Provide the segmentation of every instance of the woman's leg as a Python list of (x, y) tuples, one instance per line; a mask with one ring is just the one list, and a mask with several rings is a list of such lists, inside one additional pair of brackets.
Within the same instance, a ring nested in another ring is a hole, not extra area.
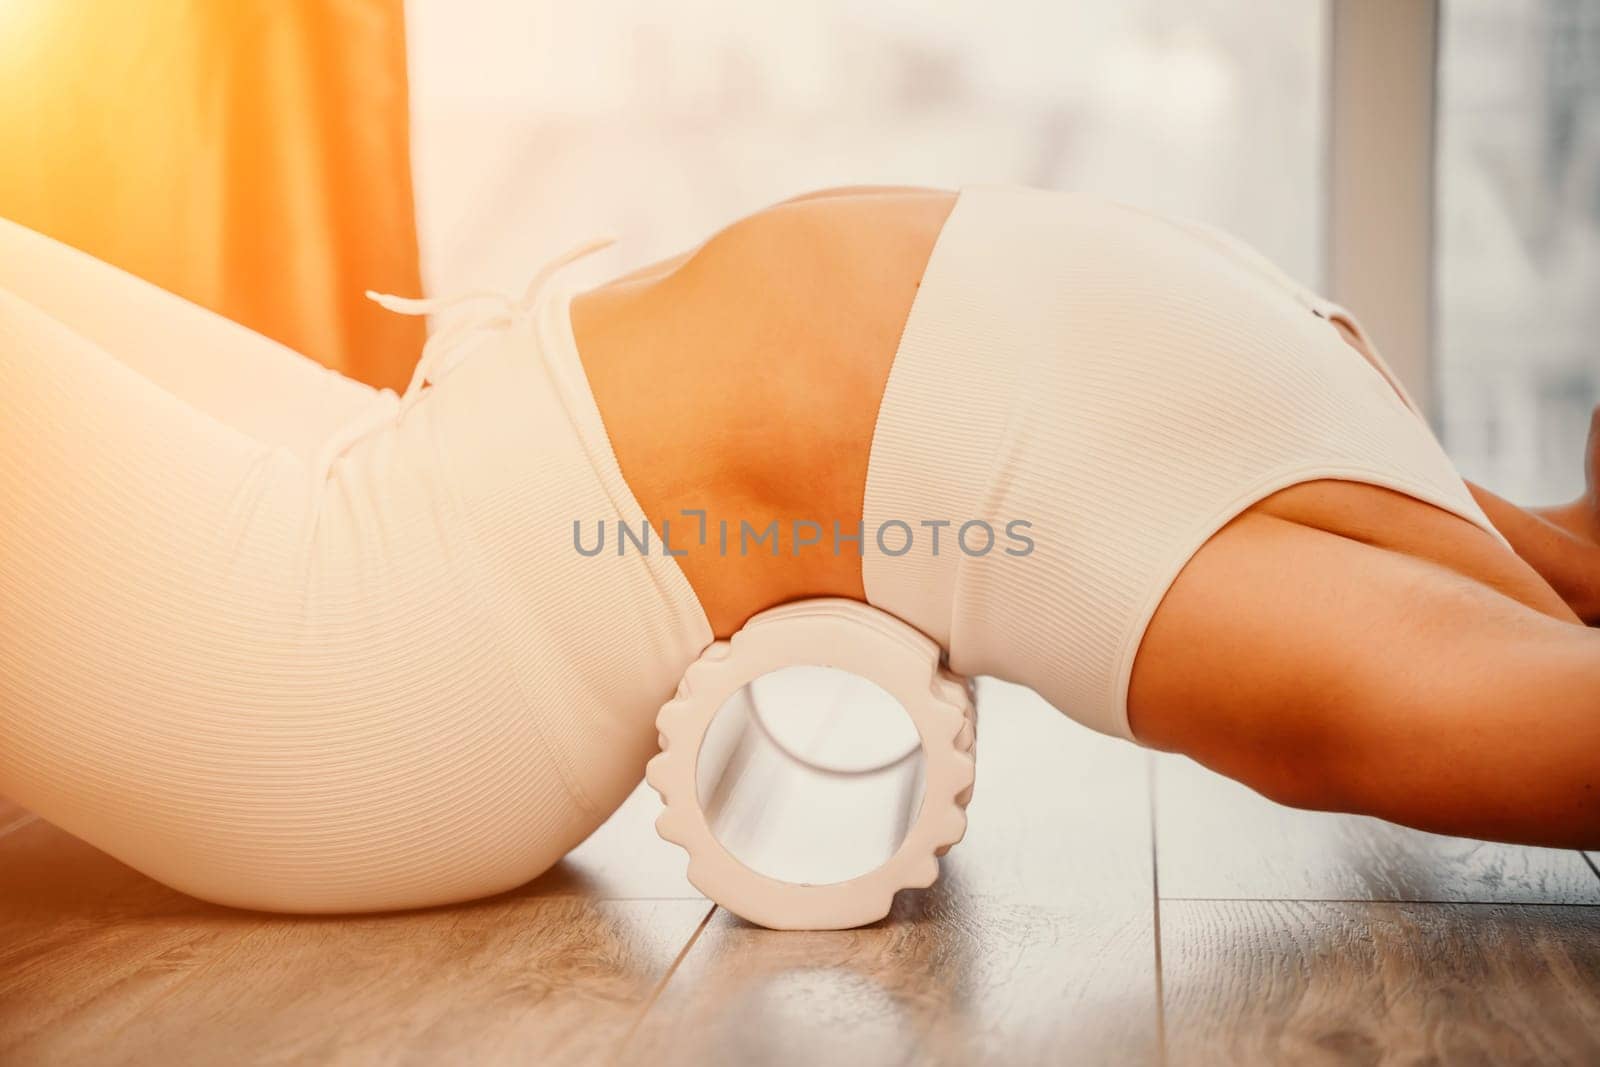
[[(654, 734), (648, 718), (675, 681), (682, 627), (653, 610), (657, 594), (642, 560), (591, 561), (565, 572), (547, 519), (599, 515), (606, 497), (583, 442), (558, 430), (569, 416), (532, 361), (520, 330), (489, 339), (409, 417), (357, 443), (331, 473), (319, 470), (281, 440), (268, 443), (186, 402), (39, 308), (0, 288), (0, 793), (149, 875), (198, 897), (234, 905), (292, 911), (376, 910), (437, 904), (498, 892), (538, 875), (597, 826), (636, 782)], [(570, 668), (574, 648), (593, 659), (589, 675)], [(555, 573), (547, 617), (537, 583)], [(534, 562), (520, 572), (498, 562), (514, 554)]]
[(286, 446), (300, 458), (312, 458), (329, 438), (358, 420), (366, 420), (393, 403), (393, 396), (352, 380), (242, 326), (68, 246), (0, 218), (0, 288), (46, 314), (176, 398), (233, 429), (265, 444)]
[(1248, 510), (1210, 539), (1186, 565), (1153, 617), (1135, 661), (1129, 699), (1131, 725), (1142, 743), (1187, 754), (1279, 801), (1302, 807), (1359, 812), (1437, 832), (1568, 847), (1600, 846), (1600, 633), (1584, 628), (1524, 563), (1467, 522), (1401, 495), (1354, 483), (1316, 482), (1284, 490)]

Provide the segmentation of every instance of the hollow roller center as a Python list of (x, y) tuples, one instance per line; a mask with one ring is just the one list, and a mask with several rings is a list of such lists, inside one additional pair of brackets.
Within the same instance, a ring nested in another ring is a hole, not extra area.
[(656, 824), (661, 835), (687, 849), (690, 881), (710, 898), (749, 920), (777, 928), (842, 928), (871, 922), (887, 914), (896, 890), (930, 885), (938, 875), (937, 857), (964, 834), (972, 781), (976, 722), (969, 683), (941, 667), (938, 645), (893, 617), (852, 600), (801, 601), (757, 615), (729, 640), (714, 643), (691, 668), (658, 717), (662, 751), (651, 761), (646, 776), (666, 805)]

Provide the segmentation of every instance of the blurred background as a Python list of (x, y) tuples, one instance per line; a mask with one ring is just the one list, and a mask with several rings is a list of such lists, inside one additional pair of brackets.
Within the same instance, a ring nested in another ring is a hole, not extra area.
[(802, 5), (741, 4), (702, 0), (664, 5), (618, 0), (581, 4), (415, 1), (408, 4), (419, 215), (429, 282), (442, 285), (513, 262), (525, 270), (529, 235), (547, 233), (552, 246), (582, 232), (613, 227), (629, 239), (618, 255), (643, 259), (680, 249), (736, 216), (793, 193), (837, 184), (1014, 182), (1087, 190), (1175, 213), (1205, 216), (1240, 233), (1301, 276), (1316, 271), (1320, 249), (1324, 5), (1310, 0), (1265, 5), (1234, 0), (1153, 0), (1060, 4), (1021, 0), (933, 5), (906, 0), (820, 0)]
[(1600, 401), (1600, 4), (1592, 0), (1445, 0), (1442, 7), (1438, 80), (1435, 390), (1436, 420), (1453, 457), (1468, 476), (1535, 502), (1569, 499), (1582, 488), (1576, 464), (1593, 406)]
[(804, 3), (488, 0), (98, 4), (0, 0), (0, 213), (61, 236), (379, 385), (404, 382), (422, 336), (360, 303), (360, 287), (444, 293), (485, 286), (514, 291), (545, 258), (595, 233), (617, 233), (620, 245), (580, 268), (595, 279), (679, 251), (735, 217), (798, 192), (835, 184), (1016, 182), (1089, 191), (1214, 223), (1242, 235), (1293, 274), (1351, 305), (1419, 397), (1464, 473), (1526, 503), (1570, 499), (1581, 487), (1580, 456), (1590, 408), (1600, 399), (1600, 1), (1580, 0), (1163, 0)]
[[(863, 182), (955, 184), (996, 181), (1085, 190), (1218, 224), (1252, 242), (1296, 277), (1328, 290), (1330, 53), (1337, 0), (1127, 0), (1066, 4), (1019, 0), (933, 5), (901, 0), (818, 0), (802, 6), (602, 0), (580, 5), (494, 0), (466, 4), (413, 0), (407, 5), (419, 222), (425, 278), (440, 291), (486, 284), (511, 288), (539, 257), (597, 230), (626, 238), (600, 273), (674, 252), (744, 211), (814, 187)], [(1600, 399), (1600, 4), (1590, 0), (1442, 0), (1434, 17), (1435, 55), (1420, 51), (1409, 62), (1438, 65), (1433, 127), (1413, 134), (1433, 146), (1432, 290), (1412, 297), (1434, 325), (1429, 353), (1388, 353), (1432, 404), (1433, 421), (1464, 473), (1524, 502), (1558, 502), (1582, 490), (1581, 453), (1590, 410)], [(1367, 322), (1386, 349), (1398, 342), (1377, 322)], [(1432, 380), (1416, 382), (1424, 358)]]

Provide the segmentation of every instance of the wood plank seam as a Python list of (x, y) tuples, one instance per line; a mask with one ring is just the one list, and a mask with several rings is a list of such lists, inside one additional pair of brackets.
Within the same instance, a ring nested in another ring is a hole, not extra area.
[(1159, 1064), (1165, 1065), (1168, 1061), (1167, 1055), (1165, 993), (1163, 967), (1161, 921), (1161, 901), (1157, 820), (1157, 799), (1156, 778), (1157, 770), (1153, 753), (1147, 753), (1145, 761), (1150, 842), (1152, 935), (1154, 962), (1154, 981), (1156, 1028), (1156, 1045)]
[(631, 1024), (616, 1047), (616, 1055), (614, 1062), (622, 1063), (623, 1055), (641, 1025), (680, 966), (698, 941), (717, 911), (717, 905), (711, 904), (699, 923), (639, 1007)]

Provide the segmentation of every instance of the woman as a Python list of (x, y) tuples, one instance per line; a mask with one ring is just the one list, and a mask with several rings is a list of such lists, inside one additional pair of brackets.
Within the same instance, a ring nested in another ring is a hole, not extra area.
[(531, 879), (598, 825), (632, 788), (655, 741), (653, 714), (702, 647), (771, 605), (808, 596), (853, 596), (902, 617), (940, 641), (956, 670), (1021, 681), (1088, 726), (1191, 756), (1287, 804), (1369, 813), (1430, 830), (1568, 847), (1600, 845), (1600, 636), (1582, 625), (1600, 612), (1595, 496), (1541, 515), (1465, 487), (1352, 318), (1213, 231), (1066, 194), (981, 186), (960, 191), (845, 188), (790, 201), (735, 223), (689, 253), (582, 294), (537, 280), (523, 302), (495, 301), (435, 337), (404, 397), (371, 391), (80, 255), (13, 227), (0, 235), (0, 497), (0, 791), (160, 880), (221, 903), (304, 912), (393, 908), (464, 900)]

